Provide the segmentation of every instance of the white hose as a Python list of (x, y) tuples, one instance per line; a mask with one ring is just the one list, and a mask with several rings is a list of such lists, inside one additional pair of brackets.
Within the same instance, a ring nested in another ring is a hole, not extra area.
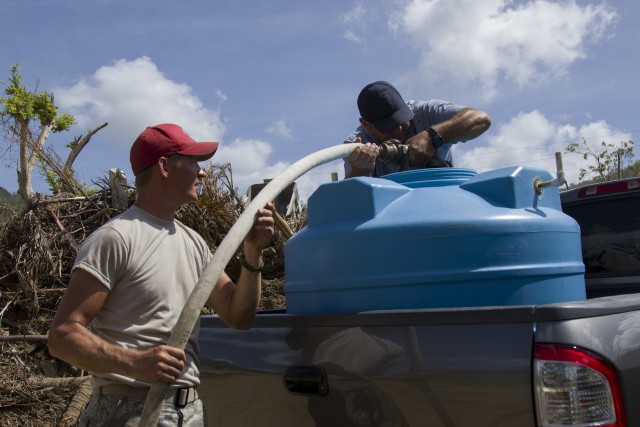
[[(342, 144), (315, 152), (305, 157), (292, 165), (266, 185), (251, 202), (229, 231), (214, 253), (189, 297), (166, 345), (184, 349), (191, 333), (210, 294), (229, 261), (253, 225), (256, 212), (279, 195), (286, 187), (312, 168), (336, 159), (347, 157), (358, 144)], [(143, 427), (157, 425), (163, 402), (170, 385), (164, 382), (154, 382), (150, 388), (141, 417), (139, 425)]]

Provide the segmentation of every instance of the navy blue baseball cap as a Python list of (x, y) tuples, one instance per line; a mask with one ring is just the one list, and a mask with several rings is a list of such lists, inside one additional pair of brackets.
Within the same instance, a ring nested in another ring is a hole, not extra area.
[(393, 85), (384, 81), (376, 81), (365, 86), (360, 93), (357, 100), (358, 107), (361, 117), (367, 121), (373, 124), (376, 129), (384, 133), (389, 133), (404, 123), (413, 119), (414, 115), (412, 111), (403, 100), (400, 94)]

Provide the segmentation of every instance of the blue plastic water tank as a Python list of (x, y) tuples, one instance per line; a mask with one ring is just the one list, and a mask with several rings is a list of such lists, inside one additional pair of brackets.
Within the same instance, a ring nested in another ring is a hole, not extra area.
[(546, 181), (554, 179), (546, 170), (534, 168), (511, 167), (478, 174), (474, 170), (453, 168), (416, 170), (388, 175), (382, 178), (353, 178), (320, 186), (308, 200), (308, 226), (289, 239), (285, 248), (285, 290), (288, 313), (357, 312), (373, 310), (542, 304), (586, 299), (579, 226), (573, 219), (562, 212), (557, 187), (548, 187), (539, 195), (534, 188), (535, 179)]

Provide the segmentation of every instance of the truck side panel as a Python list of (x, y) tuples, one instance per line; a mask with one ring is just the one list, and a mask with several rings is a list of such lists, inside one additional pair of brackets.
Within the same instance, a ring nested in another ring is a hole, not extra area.
[(442, 312), (365, 314), (316, 318), (313, 323), (303, 317), (283, 314), (259, 314), (253, 328), (247, 332), (227, 329), (217, 317), (204, 317), (200, 336), (202, 376), (201, 394), (212, 426), (391, 426), (534, 426), (531, 366), (533, 329), (531, 308), (512, 309), (518, 315), (508, 316), (509, 310), (499, 309), (502, 323), (492, 321), (491, 310), (465, 310)]

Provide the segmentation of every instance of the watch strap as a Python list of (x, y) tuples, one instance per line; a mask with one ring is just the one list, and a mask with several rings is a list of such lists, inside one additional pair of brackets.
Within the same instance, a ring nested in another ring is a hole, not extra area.
[(241, 254), (239, 258), (242, 266), (243, 267), (249, 271), (254, 273), (261, 272), (264, 266), (264, 262), (262, 261), (259, 267), (255, 267), (248, 263), (244, 255), (245, 254)]
[(428, 128), (427, 129), (427, 133), (430, 135), (433, 145), (437, 148), (441, 147), (445, 142), (443, 138), (436, 130), (431, 127), (430, 127)]

